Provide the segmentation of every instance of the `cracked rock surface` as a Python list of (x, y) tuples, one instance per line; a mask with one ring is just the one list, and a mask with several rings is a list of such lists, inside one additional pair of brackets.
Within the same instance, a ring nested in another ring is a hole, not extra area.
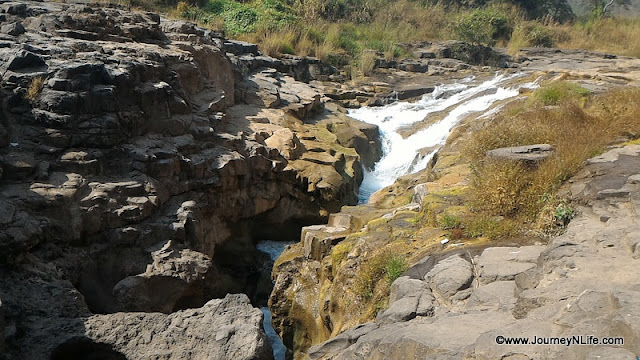
[[(416, 266), (423, 267), (430, 262), (430, 269), (423, 280), (406, 276), (398, 278), (391, 286), (390, 308), (379, 314), (376, 322), (355, 328), (310, 349), (308, 354), (311, 359), (406, 359), (430, 357), (441, 359), (547, 359), (551, 358), (580, 359), (612, 358), (634, 360), (640, 352), (640, 310), (639, 233), (640, 188), (636, 179), (640, 169), (640, 145), (629, 145), (611, 150), (591, 160), (561, 191), (575, 203), (582, 204), (577, 208), (579, 215), (569, 224), (565, 233), (553, 239), (545, 246), (540, 245), (517, 247), (488, 247), (472, 262), (459, 255), (453, 255), (437, 262), (427, 261)], [(569, 337), (574, 336), (624, 337), (624, 345), (534, 345), (505, 345), (497, 343), (496, 337)], [(421, 295), (432, 292), (437, 296), (430, 298), (434, 311), (420, 313)], [(406, 274), (424, 273), (424, 268)]]
[(0, 3), (0, 311), (0, 349), (7, 359), (62, 359), (77, 354), (134, 359), (218, 358), (223, 359), (266, 359), (272, 356), (262, 329), (261, 312), (251, 306), (259, 291), (257, 283), (261, 258), (254, 245), (260, 239), (288, 240), (297, 237), (302, 226), (319, 222), (346, 204), (355, 204), (364, 165), (369, 167), (381, 156), (377, 128), (348, 118), (339, 105), (330, 104), (321, 82), (336, 70), (316, 59), (296, 57), (277, 59), (260, 54), (255, 45), (229, 40), (216, 33), (182, 21), (169, 21), (153, 13), (128, 11), (113, 5), (4, 1)]

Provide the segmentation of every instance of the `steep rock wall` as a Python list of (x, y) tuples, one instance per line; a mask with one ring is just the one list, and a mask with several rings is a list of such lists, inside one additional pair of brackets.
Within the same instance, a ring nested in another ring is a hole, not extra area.
[[(364, 157), (373, 162), (379, 142), (375, 128), (347, 119), (338, 108), (327, 110), (321, 82), (301, 83), (332, 69), (315, 60), (290, 59), (285, 62), (259, 55), (254, 46), (228, 40), (187, 23), (167, 21), (154, 14), (130, 12), (116, 8), (31, 2), (6, 2), (1, 4), (0, 67), (2, 74), (0, 137), (0, 258), (2, 277), (0, 291), (7, 327), (13, 329), (6, 346), (10, 354), (20, 354), (27, 344), (38, 343), (26, 358), (41, 358), (61, 343), (79, 335), (89, 315), (125, 311), (158, 311), (167, 313), (205, 305), (208, 300), (235, 292), (254, 293), (259, 260), (254, 245), (259, 238), (285, 239), (305, 224), (318, 222), (345, 203), (355, 202)], [(339, 142), (330, 124), (353, 126), (354, 130)], [(50, 294), (28, 284), (39, 282), (54, 289)], [(84, 340), (71, 344), (102, 351)], [(373, 145), (355, 150), (350, 144), (355, 142)], [(263, 340), (259, 321), (250, 322)], [(123, 352), (126, 356), (141, 357), (131, 348)], [(92, 331), (91, 341), (106, 341)], [(167, 358), (180, 357), (178, 352), (168, 352)], [(56, 292), (69, 295), (54, 299)]]

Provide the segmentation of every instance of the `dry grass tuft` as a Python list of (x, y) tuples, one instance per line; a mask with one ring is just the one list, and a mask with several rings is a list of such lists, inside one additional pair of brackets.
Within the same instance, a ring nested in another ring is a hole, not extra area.
[[(584, 91), (563, 83), (551, 85), (540, 90), (538, 94), (552, 93), (555, 100), (559, 88), (564, 91), (552, 107), (546, 106), (548, 98), (542, 95), (533, 97), (525, 103), (516, 104), (502, 115), (474, 134), (464, 151), (472, 159), (473, 210), (484, 216), (500, 216), (509, 219), (517, 219), (523, 223), (534, 223), (545, 210), (556, 209), (559, 201), (554, 195), (559, 186), (577, 171), (587, 159), (602, 151), (605, 146), (618, 139), (622, 134), (640, 134), (640, 89), (622, 89), (599, 95), (593, 95), (585, 105)], [(555, 154), (533, 170), (516, 163), (486, 160), (484, 155), (488, 150), (501, 147), (528, 145), (538, 143), (549, 143), (555, 147)]]
[(640, 57), (640, 19), (636, 18), (603, 18), (582, 23), (577, 23), (572, 25), (550, 26), (549, 28), (557, 39), (554, 45), (561, 48), (584, 49), (602, 51), (631, 56)]
[(34, 101), (41, 92), (44, 87), (46, 79), (42, 76), (37, 76), (32, 79), (30, 84), (25, 95), (25, 98), (31, 101)]

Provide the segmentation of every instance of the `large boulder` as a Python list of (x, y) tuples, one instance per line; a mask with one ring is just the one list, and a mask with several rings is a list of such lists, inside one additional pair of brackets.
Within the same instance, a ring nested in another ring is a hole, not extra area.
[(148, 265), (145, 273), (125, 278), (116, 284), (113, 291), (115, 297), (125, 311), (137, 311), (170, 313), (177, 308), (195, 305), (199, 303), (203, 303), (206, 298), (205, 281), (212, 264), (211, 260), (205, 255), (168, 241), (162, 248), (152, 253), (153, 263)]
[(95, 342), (109, 345), (116, 351), (131, 359), (159, 358), (164, 359), (203, 358), (228, 359), (264, 360), (273, 358), (270, 346), (262, 328), (263, 314), (259, 309), (252, 307), (247, 296), (243, 294), (228, 295), (223, 299), (215, 299), (208, 302), (201, 308), (185, 310), (168, 315), (157, 313), (119, 313), (107, 315), (96, 315), (87, 319), (85, 336)]
[(453, 255), (439, 262), (425, 275), (425, 279), (430, 285), (434, 293), (446, 300), (451, 300), (459, 292), (469, 288), (474, 278), (474, 274), (472, 266), (470, 262), (464, 259), (459, 255)]

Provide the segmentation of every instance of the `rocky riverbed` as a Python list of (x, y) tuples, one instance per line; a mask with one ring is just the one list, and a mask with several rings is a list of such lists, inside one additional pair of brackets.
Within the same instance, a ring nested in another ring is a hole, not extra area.
[[(398, 61), (378, 59), (376, 77), (349, 82), (342, 73), (316, 59), (291, 56), (278, 59), (262, 55), (255, 45), (236, 41), (186, 22), (167, 20), (153, 13), (129, 11), (116, 6), (18, 1), (0, 1), (1, 116), (0, 121), (0, 357), (8, 359), (66, 359), (71, 356), (123, 359), (271, 359), (273, 354), (263, 328), (261, 306), (272, 286), (260, 267), (266, 256), (255, 248), (259, 240), (303, 241), (288, 248), (274, 266), (275, 287), (270, 300), (276, 329), (298, 358), (406, 358), (406, 354), (488, 358), (520, 354), (513, 349), (493, 346), (487, 334), (498, 331), (566, 335), (594, 329), (599, 333), (625, 336), (625, 347), (613, 349), (582, 347), (579, 356), (597, 356), (599, 351), (615, 351), (621, 356), (638, 355), (637, 286), (637, 234), (630, 230), (637, 221), (637, 147), (617, 148), (592, 161), (566, 191), (584, 206), (563, 237), (525, 247), (441, 249), (439, 231), (413, 233), (410, 220), (430, 196), (456, 196), (452, 186), (464, 182), (464, 165), (457, 162), (453, 137), (463, 140), (458, 129), (422, 173), (400, 179), (362, 206), (356, 206), (363, 173), (380, 159), (383, 149), (377, 126), (346, 116), (348, 108), (383, 105), (432, 93), (438, 85), (474, 76), (479, 82), (492, 78), (498, 68), (506, 73), (539, 72), (523, 81), (561, 72), (597, 89), (638, 83), (638, 59), (573, 51), (529, 49), (514, 57), (489, 48), (456, 42), (408, 44), (414, 58)], [(420, 256), (415, 266), (393, 284), (389, 309), (374, 309), (379, 318), (372, 324), (349, 314), (348, 291), (359, 263), (377, 246), (392, 238), (412, 238)], [(575, 356), (558, 350), (534, 347), (518, 351), (525, 356)]]
[[(366, 205), (344, 207), (339, 214), (333, 214), (327, 225), (304, 228), (299, 244), (287, 250), (274, 266), (275, 286), (271, 301), (275, 324), (299, 358), (346, 359), (390, 359), (421, 358), (427, 355), (436, 358), (592, 358), (611, 350), (627, 360), (639, 353), (634, 322), (635, 304), (622, 299), (633, 299), (640, 276), (629, 267), (637, 266), (635, 255), (637, 204), (634, 199), (636, 169), (625, 161), (637, 161), (635, 145), (613, 150), (603, 160), (591, 159), (582, 174), (570, 180), (574, 192), (561, 191), (561, 196), (584, 207), (576, 208), (580, 214), (561, 237), (548, 239), (534, 234), (490, 242), (468, 239), (463, 242), (449, 239), (450, 233), (439, 226), (421, 226), (421, 219), (461, 208), (466, 200), (460, 195), (469, 185), (470, 167), (461, 156), (461, 149), (473, 131), (489, 121), (505, 102), (484, 113), (475, 113), (462, 120), (435, 154), (426, 170), (399, 177), (395, 183), (373, 194)], [(597, 93), (624, 86), (638, 86), (640, 60), (595, 53), (549, 49), (523, 49), (509, 66), (532, 74), (519, 81), (568, 79)], [(570, 336), (582, 332), (607, 336), (624, 336), (625, 346), (616, 348), (592, 347), (570, 348), (497, 346), (495, 336)], [(391, 285), (389, 296), (359, 290), (371, 259), (383, 256), (382, 249), (388, 253), (404, 254), (414, 266)], [(605, 299), (612, 295), (617, 305), (575, 322), (558, 324), (559, 318), (567, 316), (562, 309), (574, 306), (584, 296), (587, 303), (602, 295)], [(565, 251), (567, 243), (588, 247), (587, 253), (548, 254)], [(594, 234), (611, 240), (606, 249), (615, 248), (621, 253), (609, 254), (600, 248)], [(590, 181), (603, 187), (583, 193), (578, 191)], [(608, 269), (602, 277), (593, 273), (587, 264)], [(420, 108), (417, 103), (392, 107), (399, 110)], [(618, 141), (622, 142), (638, 138), (637, 133), (623, 135)], [(628, 287), (611, 287), (611, 279), (618, 279)], [(608, 209), (616, 214), (594, 214), (594, 209)], [(603, 280), (602, 284), (585, 280), (592, 276)], [(621, 222), (606, 224), (614, 217)], [(590, 257), (587, 262), (577, 265), (585, 257)], [(627, 316), (630, 322), (617, 323)], [(414, 149), (407, 157), (417, 156)], [(403, 117), (395, 113), (388, 118)], [(437, 121), (447, 117), (435, 115)], [(541, 298), (531, 295), (547, 293)]]
[(325, 106), (330, 101), (318, 79), (327, 79), (336, 69), (309, 58), (276, 59), (260, 55), (255, 45), (227, 40), (219, 34), (182, 22), (165, 20), (154, 14), (93, 5), (28, 2), (1, 2), (0, 67), (2, 71), (2, 117), (0, 127), (0, 297), (3, 311), (1, 345), (7, 359), (65, 358), (72, 353), (101, 354), (131, 358), (272, 358), (263, 330), (261, 312), (250, 304), (270, 291), (259, 283), (263, 255), (254, 248), (260, 239), (285, 240), (296, 239), (302, 226), (320, 222), (345, 204), (355, 204), (363, 167), (369, 167), (379, 158), (380, 146), (376, 127), (346, 117), (340, 105)]

